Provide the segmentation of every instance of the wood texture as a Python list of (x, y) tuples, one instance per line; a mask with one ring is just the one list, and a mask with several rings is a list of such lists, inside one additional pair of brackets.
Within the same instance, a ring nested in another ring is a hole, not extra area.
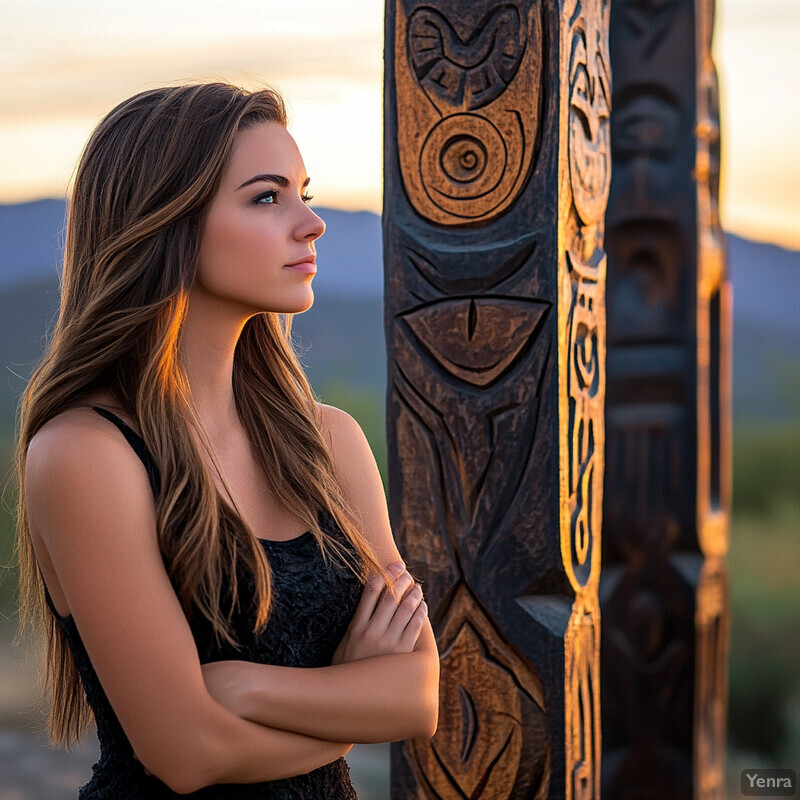
[(388, 365), (387, 419), (390, 517), (402, 552), (424, 587), (441, 655), (440, 724), (434, 739), (392, 745), (393, 798), (597, 798), (600, 760), (598, 587), (603, 476), (605, 361), (605, 261), (602, 221), (610, 180), (609, 115), (611, 93), (607, 39), (608, 0), (433, 2), (389, 0), (386, 7), (385, 155), (384, 236)]
[(713, 18), (712, 0), (614, 0), (610, 36), (614, 86), (612, 129), (613, 175), (607, 215), (608, 276), (607, 437), (601, 606), (602, 610), (603, 790), (604, 798), (721, 798), (723, 793), (728, 602), (725, 566), (730, 488), (730, 289), (726, 276), (723, 239), (718, 217), (719, 132), (716, 76), (710, 52)]

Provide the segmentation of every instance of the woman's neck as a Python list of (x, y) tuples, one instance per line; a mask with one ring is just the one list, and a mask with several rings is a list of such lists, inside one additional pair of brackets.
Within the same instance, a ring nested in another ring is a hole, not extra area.
[(181, 336), (180, 355), (190, 386), (195, 407), (206, 431), (212, 442), (222, 441), (233, 432), (241, 429), (233, 392), (233, 360), (237, 343), (248, 317), (240, 308), (220, 308), (219, 302), (211, 303), (206, 296), (193, 290)]

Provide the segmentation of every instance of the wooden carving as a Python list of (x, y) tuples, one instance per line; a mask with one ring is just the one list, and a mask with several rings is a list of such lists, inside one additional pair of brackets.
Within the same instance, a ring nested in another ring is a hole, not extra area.
[(403, 182), (414, 209), (430, 221), (444, 225), (462, 225), (491, 219), (504, 211), (516, 199), (534, 161), (540, 102), (542, 42), (538, 4), (496, 3), (464, 3), (454, 15), (434, 4), (412, 6), (410, 10), (399, 0), (396, 7), (395, 78), (397, 85), (398, 118), (404, 120), (397, 130), (397, 146)]
[(603, 478), (605, 353), (603, 214), (610, 178), (608, 0), (432, 2), (388, 0), (386, 8), (385, 315), (389, 368), (387, 402), (390, 516), (400, 547), (424, 587), (441, 655), (440, 726), (433, 739), (392, 745), (392, 791), (394, 799), (598, 798), (600, 745), (598, 585)]
[(537, 674), (503, 642), (463, 583), (458, 588), (440, 636), (442, 670), (448, 675), (442, 686), (441, 706), (458, 717), (447, 721), (433, 740), (411, 741), (410, 748), (419, 785), (425, 787), (430, 796), (457, 797), (505, 797), (514, 786), (517, 796), (543, 797), (543, 778), (549, 773), (549, 752), (543, 686)]
[(568, 768), (566, 796), (578, 800), (594, 800), (599, 797), (600, 759), (599, 672), (598, 652), (600, 631), (597, 606), (592, 597), (587, 604), (576, 604), (570, 622), (566, 644), (566, 662), (565, 683), (568, 693), (565, 705), (565, 719), (567, 735)]
[(565, 112), (568, 116), (567, 151), (571, 192), (564, 197), (561, 235), (564, 249), (559, 260), (560, 298), (559, 317), (561, 497), (568, 502), (561, 520), (562, 559), (575, 597), (566, 640), (565, 702), (566, 728), (566, 797), (582, 800), (599, 797), (600, 759), (599, 614), (596, 600), (600, 569), (604, 442), (605, 355), (605, 286), (604, 215), (611, 177), (609, 141), (611, 82), (608, 48), (609, 0), (566, 0), (562, 12), (562, 80), (569, 92)]
[(602, 794), (607, 798), (722, 798), (723, 786), (728, 607), (725, 565), (729, 505), (730, 389), (730, 299), (718, 212), (719, 133), (716, 77), (710, 53), (714, 0), (617, 0), (613, 6), (610, 41), (614, 83), (612, 126), (613, 175), (607, 213), (608, 293), (607, 388), (603, 568), (600, 591), (603, 620), (602, 667), (604, 765)]

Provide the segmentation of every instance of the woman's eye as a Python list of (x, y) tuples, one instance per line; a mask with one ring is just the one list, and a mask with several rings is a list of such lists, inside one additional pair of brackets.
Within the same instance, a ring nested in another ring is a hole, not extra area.
[(277, 197), (277, 191), (273, 190), (270, 190), (255, 197), (253, 202), (256, 204), (266, 205), (275, 204)]
[(314, 198), (314, 195), (307, 194), (303, 194), (301, 200), (302, 198), (303, 202), (308, 203)]

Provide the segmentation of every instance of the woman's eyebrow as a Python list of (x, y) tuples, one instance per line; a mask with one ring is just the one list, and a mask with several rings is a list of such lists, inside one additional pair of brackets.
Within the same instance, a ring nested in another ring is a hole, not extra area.
[[(275, 183), (284, 188), (288, 187), (290, 185), (290, 181), (285, 177), (277, 174), (259, 174), (249, 179), (239, 186), (236, 191), (256, 182), (270, 182)], [(310, 177), (307, 177), (302, 186), (303, 189), (310, 183)]]

